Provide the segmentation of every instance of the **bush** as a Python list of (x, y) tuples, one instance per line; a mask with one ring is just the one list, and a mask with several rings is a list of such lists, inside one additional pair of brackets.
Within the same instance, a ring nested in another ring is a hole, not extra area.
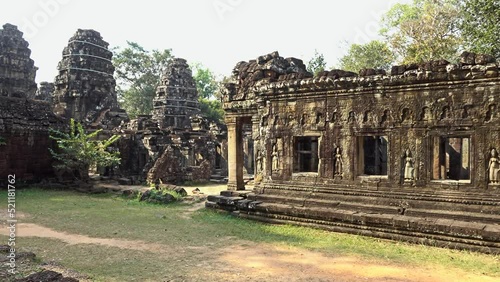
[(182, 195), (176, 192), (176, 191), (164, 189), (160, 190), (152, 189), (140, 194), (139, 195), (139, 201), (144, 201), (150, 203), (163, 204), (167, 204), (178, 201), (182, 199)]

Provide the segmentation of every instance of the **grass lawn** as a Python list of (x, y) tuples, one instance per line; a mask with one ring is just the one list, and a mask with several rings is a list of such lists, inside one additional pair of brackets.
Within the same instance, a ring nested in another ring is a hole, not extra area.
[[(139, 240), (147, 243), (164, 245), (163, 249), (142, 251), (91, 244), (68, 244), (58, 239), (30, 237), (18, 237), (17, 242), (22, 249), (32, 251), (44, 261), (54, 261), (64, 266), (86, 274), (94, 281), (204, 281), (208, 272), (222, 271), (224, 266), (218, 265), (221, 252), (235, 246), (252, 246), (256, 244), (304, 249), (320, 252), (327, 256), (349, 255), (365, 259), (412, 266), (454, 268), (470, 273), (482, 274), (500, 278), (500, 268), (499, 257), (495, 256), (386, 241), (357, 236), (327, 232), (308, 228), (279, 225), (269, 225), (233, 217), (227, 214), (204, 209), (193, 211), (192, 205), (177, 203), (165, 206), (141, 203), (136, 200), (127, 199), (109, 194), (89, 195), (68, 191), (26, 189), (17, 191), (16, 200), (16, 211), (26, 216), (19, 219), (20, 223), (34, 223), (57, 231), (94, 237), (124, 240)], [(0, 201), (2, 213), (6, 210), (6, 201)], [(0, 244), (5, 244), (7, 236), (0, 236)], [(6, 199), (6, 191), (1, 191), (0, 199)]]

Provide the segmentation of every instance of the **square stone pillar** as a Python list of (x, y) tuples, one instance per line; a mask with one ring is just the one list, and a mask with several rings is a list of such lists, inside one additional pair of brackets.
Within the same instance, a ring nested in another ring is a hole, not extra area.
[(245, 190), (243, 179), (243, 156), (244, 156), (242, 140), (242, 124), (240, 118), (236, 117), (226, 117), (225, 120), (227, 125), (228, 131), (228, 190)]

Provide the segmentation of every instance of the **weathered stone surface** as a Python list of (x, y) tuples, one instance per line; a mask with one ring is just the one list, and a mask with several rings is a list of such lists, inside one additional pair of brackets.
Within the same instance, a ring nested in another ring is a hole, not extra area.
[(188, 64), (185, 59), (175, 58), (168, 66), (161, 78), (161, 82), (157, 89), (154, 101), (153, 119), (157, 122), (160, 128), (163, 129), (170, 127), (191, 129), (191, 121), (200, 111), (198, 104), (198, 95), (195, 82)]
[[(223, 93), (224, 106), (228, 128), (229, 176), (228, 189), (244, 189), (243, 174), (245, 162), (243, 128), (252, 127), (255, 168), (256, 195), (248, 199), (263, 202), (252, 211), (248, 202), (240, 205), (250, 216), (310, 222), (324, 226), (341, 226), (350, 232), (365, 229), (385, 238), (408, 238), (414, 231), (429, 241), (437, 240), (443, 244), (460, 242), (457, 246), (475, 249), (500, 251), (500, 243), (494, 239), (497, 235), (493, 224), (499, 220), (500, 162), (497, 151), (500, 147), (499, 107), (500, 93), (500, 79), (498, 75), (498, 64), (489, 56), (464, 53), (457, 65), (442, 60), (393, 67), (390, 75), (370, 69), (361, 70), (361, 76), (340, 70), (322, 71), (317, 76), (280, 80), (267, 69), (279, 74), (282, 58), (276, 52), (253, 61), (238, 63)], [(223, 207), (222, 198), (208, 198), (217, 207)], [(487, 237), (481, 233), (486, 225), (490, 231)], [(238, 204), (234, 203), (225, 209), (238, 209)], [(275, 67), (257, 68), (269, 62)]]
[(8, 97), (27, 98), (33, 98), (37, 87), (35, 82), (35, 78), (37, 69), (34, 65), (34, 61), (30, 58), (31, 50), (28, 48), (29, 44), (23, 37), (23, 33), (16, 28), (18, 27), (10, 24), (5, 24), (1, 30), (0, 28), (0, 96)]
[(103, 40), (99, 32), (92, 30), (84, 30), (80, 29), (69, 40), (68, 45), (62, 52), (63, 57), (58, 66), (59, 74), (55, 79), (55, 89), (53, 97), (54, 112), (59, 115), (68, 119), (72, 118), (88, 127), (111, 129), (120, 125), (121, 121), (129, 119), (123, 110), (119, 109), (115, 90), (114, 67), (112, 63), (112, 53), (108, 48), (108, 43)]
[(48, 149), (53, 147), (53, 142), (49, 137), (49, 128), (60, 128), (62, 123), (53, 113), (50, 106), (47, 102), (17, 98), (0, 97), (0, 138), (4, 141), (0, 145), (0, 174), (3, 175), (15, 174), (18, 179), (28, 182), (33, 181), (39, 181), (43, 179), (54, 175), (52, 167), (52, 158)]
[(41, 82), (39, 87), (36, 92), (35, 95), (34, 99), (49, 102), (47, 103), (52, 104), (52, 96), (55, 90), (55, 87), (53, 83), (45, 82)]
[(32, 274), (25, 278), (14, 280), (17, 282), (41, 282), (39, 281), (48, 282), (76, 282), (80, 281), (74, 278), (65, 277), (60, 273), (53, 271), (48, 270), (44, 270), (39, 272)]
[[(123, 157), (122, 170), (146, 179), (151, 183), (179, 183), (185, 181), (208, 181), (212, 175), (219, 169), (224, 168), (226, 156), (224, 156), (225, 148), (225, 126), (207, 121), (200, 113), (198, 102), (198, 95), (195, 83), (188, 65), (184, 59), (176, 58), (170, 63), (162, 76), (160, 84), (157, 89), (152, 116), (140, 116), (121, 127), (121, 132), (127, 134), (120, 142), (120, 149)], [(224, 175), (224, 169), (217, 172)]]

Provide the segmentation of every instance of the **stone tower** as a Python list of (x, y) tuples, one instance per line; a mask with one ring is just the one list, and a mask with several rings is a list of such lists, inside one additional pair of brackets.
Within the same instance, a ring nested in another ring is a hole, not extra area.
[(54, 90), (54, 85), (53, 83), (45, 82), (41, 82), (35, 94), (35, 95), (34, 99), (39, 100), (45, 101), (50, 103), (51, 105), (52, 103), (52, 98)]
[(157, 89), (154, 101), (153, 119), (157, 121), (160, 128), (165, 128), (169, 127), (178, 128), (191, 128), (191, 124), (190, 117), (200, 113), (198, 102), (198, 95), (195, 82), (192, 76), (192, 73), (185, 59), (175, 58), (171, 62), (162, 76), (160, 85)]
[(34, 65), (34, 61), (30, 59), (31, 51), (28, 47), (29, 45), (27, 41), (23, 37), (23, 33), (16, 28), (18, 27), (11, 24), (5, 24), (1, 30), (0, 28), (0, 96), (24, 98), (33, 98), (37, 87), (35, 79), (37, 69)]
[(117, 98), (115, 90), (116, 82), (113, 76), (114, 72), (114, 67), (112, 63), (112, 53), (108, 48), (108, 43), (103, 40), (99, 32), (92, 30), (85, 30), (79, 29), (69, 41), (68, 46), (64, 48), (62, 60), (58, 64), (59, 75), (55, 79), (55, 91), (53, 96), (54, 112), (57, 114), (66, 118), (72, 118), (87, 125), (95, 124), (100, 124), (105, 115), (110, 111), (118, 108)]

